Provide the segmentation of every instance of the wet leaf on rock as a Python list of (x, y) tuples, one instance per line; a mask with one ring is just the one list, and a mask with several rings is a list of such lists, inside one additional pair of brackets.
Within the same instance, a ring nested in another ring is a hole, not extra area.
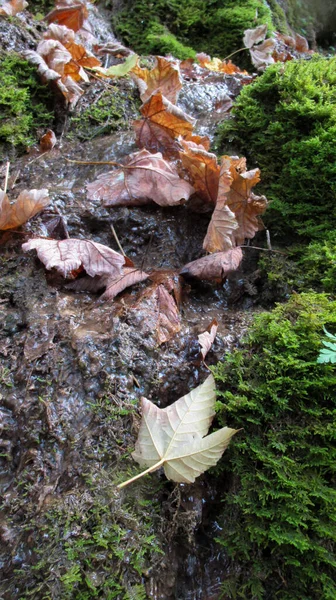
[(163, 466), (166, 477), (175, 482), (193, 483), (196, 478), (218, 462), (233, 436), (238, 431), (225, 427), (207, 436), (208, 431), (215, 413), (214, 409), (216, 397), (215, 382), (211, 374), (204, 383), (165, 409), (161, 409), (147, 399), (142, 398), (142, 419), (138, 439), (132, 456), (141, 466), (147, 468), (145, 472), (117, 486), (121, 488), (147, 473), (152, 472)]
[(227, 164), (222, 163), (220, 171), (219, 179), (218, 194), (215, 208), (203, 244), (203, 249), (211, 253), (219, 251), (223, 251), (227, 250), (233, 246), (232, 239), (232, 234), (234, 230), (238, 228), (238, 224), (234, 214), (227, 205), (227, 196), (232, 183), (232, 177)]
[(220, 168), (218, 164), (216, 155), (208, 152), (201, 147), (196, 145), (192, 142), (187, 142), (182, 140), (181, 143), (185, 151), (179, 153), (183, 165), (190, 175), (194, 187), (197, 194), (207, 203), (214, 205), (217, 199), (220, 173)]
[(236, 270), (240, 265), (242, 258), (242, 250), (239, 246), (225, 252), (220, 252), (209, 255), (188, 263), (181, 269), (180, 274), (194, 277), (203, 280), (216, 281), (221, 281), (230, 273)]
[(174, 166), (163, 159), (161, 153), (152, 154), (144, 149), (139, 152), (130, 155), (125, 165), (113, 171), (100, 175), (97, 180), (87, 185), (89, 199), (103, 199), (105, 206), (133, 206), (147, 204), (152, 200), (161, 206), (172, 206), (180, 204), (187, 200), (194, 191), (193, 187), (187, 182), (180, 178)]
[(179, 69), (177, 63), (162, 57), (158, 56), (156, 58), (156, 65), (152, 70), (140, 68), (137, 64), (133, 69), (130, 75), (137, 84), (140, 92), (140, 97), (143, 102), (147, 101), (153, 93), (161, 92), (164, 97), (175, 105), (182, 85)]
[(67, 285), (66, 288), (75, 291), (80, 291), (97, 292), (106, 287), (105, 291), (100, 298), (103, 301), (113, 300), (117, 295), (126, 289), (126, 288), (141, 282), (147, 279), (150, 275), (143, 271), (134, 267), (126, 267), (122, 269), (122, 273), (115, 276), (111, 276), (107, 275), (91, 277), (87, 276), (78, 278), (73, 282)]
[(28, 2), (25, 0), (10, 0), (12, 1), (6, 2), (0, 7), (0, 16), (14, 16), (25, 9), (28, 6)]
[(204, 361), (207, 354), (211, 348), (216, 336), (218, 327), (218, 321), (215, 319), (213, 319), (206, 331), (198, 335), (198, 340), (201, 347), (201, 354)]
[(48, 205), (50, 201), (48, 189), (44, 189), (38, 190), (35, 189), (31, 190), (25, 190), (20, 193), (15, 203), (11, 205), (7, 194), (0, 190), (0, 230), (6, 230), (18, 227), (25, 223)]

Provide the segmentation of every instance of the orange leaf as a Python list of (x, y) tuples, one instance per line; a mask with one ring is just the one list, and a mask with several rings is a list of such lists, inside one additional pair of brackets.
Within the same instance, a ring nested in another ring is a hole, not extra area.
[(40, 139), (39, 145), (42, 152), (46, 152), (50, 150), (56, 145), (57, 141), (56, 135), (53, 131), (49, 129)]
[(62, 0), (57, 3), (56, 8), (45, 17), (49, 24), (54, 22), (60, 25), (64, 25), (76, 32), (81, 29), (85, 20), (88, 16), (88, 11), (86, 7), (86, 2), (78, 0), (74, 2), (71, 0)]
[(165, 98), (174, 104), (176, 104), (179, 91), (182, 86), (179, 70), (177, 64), (165, 58), (158, 56), (156, 59), (156, 66), (151, 70), (140, 68), (138, 65), (131, 70), (130, 75), (137, 83), (142, 101), (146, 102), (153, 93), (161, 92)]
[(25, 223), (49, 204), (48, 190), (44, 189), (38, 190), (35, 189), (31, 190), (25, 190), (20, 193), (15, 204), (11, 205), (7, 195), (2, 191), (0, 191), (0, 230), (6, 230), (18, 227)]
[(230, 75), (238, 73), (243, 74), (247, 74), (247, 71), (243, 71), (237, 66), (231, 62), (231, 60), (227, 61), (223, 61), (218, 58), (212, 58), (204, 53), (198, 53), (196, 57), (201, 67), (205, 68), (211, 71), (224, 73), (225, 74), (230, 74)]
[(239, 227), (234, 214), (227, 205), (227, 195), (231, 187), (232, 179), (228, 165), (222, 164), (220, 172), (218, 195), (215, 209), (212, 216), (202, 248), (209, 252), (225, 251), (232, 247), (232, 232)]
[(179, 155), (182, 161), (183, 165), (190, 175), (196, 192), (204, 201), (211, 204), (215, 204), (217, 199), (220, 172), (220, 168), (217, 163), (217, 158), (215, 154), (210, 153), (195, 145), (194, 143), (182, 141), (184, 152), (180, 152)]

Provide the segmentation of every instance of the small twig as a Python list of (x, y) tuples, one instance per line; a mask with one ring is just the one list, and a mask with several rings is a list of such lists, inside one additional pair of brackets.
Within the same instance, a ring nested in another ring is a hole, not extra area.
[(275, 250), (268, 248), (257, 247), (248, 245), (243, 245), (239, 247), (246, 248), (255, 249), (268, 252), (278, 253), (283, 255), (287, 257), (288, 253)]
[(38, 160), (50, 151), (48, 150), (46, 151), (41, 154), (37, 156), (33, 159), (27, 163), (26, 164), (25, 166), (27, 166)]
[(266, 236), (267, 246), (270, 251), (272, 251), (271, 241), (270, 237), (270, 233), (268, 229), (266, 229)]
[(10, 162), (8, 161), (6, 165), (5, 179), (4, 186), (4, 194), (8, 193), (7, 192), (8, 183), (9, 175)]
[(125, 253), (118, 238), (117, 234), (113, 225), (113, 224), (110, 223), (110, 227), (116, 242), (120, 250), (124, 257), (125, 256), (127, 255)]

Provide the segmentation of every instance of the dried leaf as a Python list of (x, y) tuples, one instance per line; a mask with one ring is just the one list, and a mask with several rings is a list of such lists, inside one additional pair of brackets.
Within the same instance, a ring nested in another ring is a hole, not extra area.
[(135, 309), (142, 319), (145, 329), (151, 332), (156, 332), (157, 340), (159, 345), (168, 342), (174, 335), (180, 331), (181, 326), (179, 310), (173, 297), (166, 288), (164, 281), (161, 285), (156, 283), (145, 291)]
[(53, 131), (49, 129), (40, 139), (39, 143), (41, 152), (46, 152), (50, 150), (56, 145), (57, 141), (56, 135)]
[(46, 31), (43, 35), (44, 39), (53, 39), (58, 41), (64, 46), (71, 44), (75, 42), (75, 32), (67, 27), (63, 25), (58, 25), (54, 23), (51, 23)]
[(139, 67), (137, 63), (130, 74), (133, 80), (137, 83), (140, 93), (140, 97), (143, 102), (147, 101), (153, 93), (161, 92), (165, 98), (174, 104), (176, 104), (179, 92), (182, 86), (179, 69), (177, 63), (159, 56), (156, 59), (156, 66), (150, 70)]
[(89, 240), (79, 239), (51, 240), (40, 238), (32, 239), (22, 245), (23, 251), (28, 251), (32, 249), (36, 249), (39, 258), (48, 270), (54, 267), (65, 277), (82, 267), (85, 269), (86, 273), (92, 277), (96, 276), (107, 275), (116, 277), (122, 273), (122, 267), (128, 262), (125, 257), (111, 249), (101, 244)]
[(305, 53), (309, 52), (309, 45), (307, 39), (303, 36), (297, 33), (295, 33), (295, 50), (300, 53)]
[(245, 47), (251, 49), (255, 45), (265, 40), (267, 34), (268, 26), (269, 25), (265, 24), (257, 27), (253, 29), (249, 29), (244, 31), (243, 43)]
[(160, 92), (152, 95), (148, 101), (141, 106), (140, 110), (144, 118), (134, 122), (136, 134), (137, 143), (139, 147), (144, 147), (153, 152), (159, 151), (164, 154), (170, 151), (178, 151), (180, 147), (176, 140), (179, 136), (185, 136), (191, 134), (195, 120), (166, 99)]
[(223, 61), (216, 57), (211, 59), (211, 57), (204, 53), (198, 53), (196, 57), (201, 67), (205, 68), (211, 71), (218, 72), (231, 75), (239, 73), (242, 74), (247, 74), (247, 71), (243, 71), (237, 66), (230, 61)]
[(14, 16), (25, 9), (28, 6), (28, 2), (25, 0), (10, 0), (12, 1), (6, 2), (0, 7), (0, 16)]
[(25, 190), (20, 193), (15, 204), (11, 205), (7, 195), (2, 191), (0, 191), (0, 230), (6, 230), (18, 227), (25, 223), (48, 205), (50, 200), (47, 189), (38, 190), (34, 189), (32, 190)]
[(116, 278), (107, 278), (105, 282), (106, 288), (105, 293), (101, 296), (101, 300), (111, 300), (117, 295), (122, 292), (126, 288), (141, 282), (147, 279), (150, 275), (139, 269), (128, 267), (123, 268), (123, 273)]
[(238, 228), (238, 224), (234, 214), (227, 205), (227, 195), (230, 190), (232, 182), (232, 177), (227, 164), (223, 163), (220, 171), (218, 195), (215, 209), (212, 216), (203, 245), (203, 249), (211, 253), (221, 251), (227, 250), (232, 247), (232, 234), (234, 230)]
[(209, 255), (196, 260), (187, 264), (181, 269), (180, 274), (194, 277), (203, 280), (222, 280), (230, 273), (238, 269), (242, 259), (242, 251), (240, 247), (236, 247), (225, 252), (221, 252)]
[(61, 0), (56, 3), (56, 8), (49, 13), (46, 17), (47, 23), (56, 23), (60, 25), (63, 25), (76, 32), (81, 29), (88, 16), (88, 12), (85, 1), (77, 0)]
[(218, 327), (218, 321), (215, 319), (213, 319), (206, 331), (199, 335), (198, 336), (198, 340), (201, 347), (201, 352), (203, 360), (204, 360), (207, 354), (211, 348), (216, 336)]
[(199, 147), (197, 147), (191, 142), (181, 141), (184, 151), (179, 153), (183, 165), (190, 175), (194, 187), (197, 194), (206, 202), (214, 205), (217, 199), (220, 173), (220, 168), (218, 164), (216, 155), (208, 152)]
[(204, 383), (165, 409), (161, 409), (145, 398), (142, 398), (142, 420), (138, 438), (132, 457), (143, 467), (148, 467), (145, 472), (120, 485), (119, 489), (148, 472), (152, 472), (163, 466), (167, 478), (176, 482), (193, 483), (197, 477), (216, 464), (227, 447), (236, 430), (226, 427), (206, 436), (214, 415), (215, 398), (215, 382), (211, 374)]
[(233, 232), (234, 243), (238, 245), (243, 243), (245, 239), (252, 239), (257, 231), (262, 228), (262, 222), (258, 219), (259, 215), (263, 214), (267, 207), (267, 199), (263, 196), (258, 196), (252, 193), (252, 189), (260, 180), (260, 169), (246, 171), (246, 158), (237, 158), (224, 156), (222, 159), (222, 168), (229, 167), (232, 179), (231, 188), (227, 195), (227, 205), (234, 214), (238, 223), (238, 228)]
[(105, 199), (105, 206), (139, 205), (146, 204), (151, 200), (162, 206), (173, 206), (179, 204), (188, 199), (194, 190), (190, 184), (179, 177), (175, 167), (163, 160), (161, 153), (152, 154), (144, 149), (139, 152), (130, 155), (124, 167), (104, 174), (100, 175), (96, 181), (87, 185), (89, 199)]
[(276, 43), (274, 39), (266, 39), (261, 45), (255, 46), (250, 49), (251, 59), (254, 66), (259, 70), (263, 70), (269, 65), (274, 63), (274, 60), (272, 56)]
[(123, 63), (117, 64), (105, 69), (101, 67), (95, 67), (93, 70), (99, 75), (107, 77), (121, 77), (127, 75), (133, 69), (136, 64), (138, 59), (138, 55), (131, 53), (126, 59)]

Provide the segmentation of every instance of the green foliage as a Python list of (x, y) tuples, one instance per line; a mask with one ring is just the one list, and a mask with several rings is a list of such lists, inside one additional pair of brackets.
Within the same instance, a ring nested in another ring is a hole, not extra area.
[(220, 124), (216, 147), (221, 151), (228, 151), (232, 143), (235, 150), (247, 156), (250, 167), (257, 166), (261, 168), (263, 184), (261, 188), (272, 202), (265, 216), (265, 221), (278, 236), (301, 235), (309, 239), (323, 238), (336, 224), (335, 198), (336, 188), (336, 149), (334, 141), (336, 133), (336, 59), (316, 57), (308, 61), (293, 61), (272, 66), (253, 84), (244, 88), (236, 102), (233, 112), (235, 118)]
[(7, 151), (16, 147), (20, 150), (36, 142), (36, 133), (39, 127), (44, 131), (52, 125), (53, 115), (50, 109), (52, 105), (52, 96), (47, 86), (41, 84), (36, 74), (36, 68), (31, 65), (17, 54), (13, 53), (8, 54), (0, 53), (0, 150)]
[(317, 361), (319, 363), (336, 363), (336, 336), (331, 334), (324, 328), (325, 335), (329, 339), (321, 341), (324, 347), (320, 352)]
[[(271, 12), (267, 4), (261, 0), (213, 0), (209, 3), (202, 0), (137, 0), (133, 2), (125, 2), (122, 10), (114, 16), (114, 27), (116, 32), (123, 40), (140, 54), (165, 54), (170, 53), (177, 57), (182, 59), (195, 56), (195, 51), (199, 52), (203, 51), (216, 56), (223, 57), (242, 47), (243, 32), (247, 28), (266, 23), (273, 29)], [(237, 56), (237, 61), (250, 64), (247, 52)]]
[(220, 391), (217, 408), (220, 424), (243, 429), (236, 437), (229, 452), (223, 462), (225, 475), (232, 478), (230, 490), (223, 500), (223, 510), (218, 522), (223, 529), (219, 542), (232, 558), (233, 566), (224, 587), (225, 597), (260, 600), (268, 598), (286, 600), (333, 600), (336, 596), (336, 489), (335, 485), (336, 437), (336, 374), (334, 365), (317, 365), (316, 360), (320, 347), (323, 327), (327, 326), (329, 331), (336, 331), (336, 303), (329, 300), (326, 294), (293, 294), (287, 305), (278, 305), (272, 312), (258, 315), (242, 350), (235, 351), (213, 369)]

